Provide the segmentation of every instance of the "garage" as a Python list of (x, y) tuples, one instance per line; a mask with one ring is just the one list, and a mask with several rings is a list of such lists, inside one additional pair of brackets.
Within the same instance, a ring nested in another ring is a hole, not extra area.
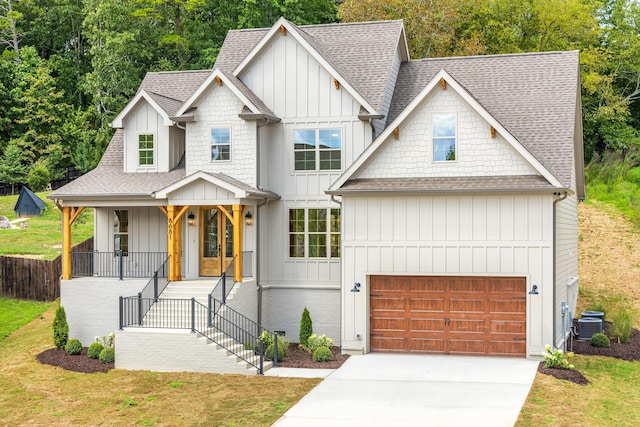
[(370, 276), (370, 351), (495, 356), (509, 356), (524, 357), (526, 350), (526, 277), (463, 277), (435, 276), (381, 276)]

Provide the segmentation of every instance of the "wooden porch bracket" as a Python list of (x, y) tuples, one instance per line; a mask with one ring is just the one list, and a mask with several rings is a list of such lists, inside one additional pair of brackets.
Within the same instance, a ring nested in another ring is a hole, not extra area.
[(70, 280), (72, 277), (72, 243), (71, 226), (85, 208), (83, 207), (59, 207), (62, 212), (62, 234), (63, 238), (62, 259), (62, 280)]

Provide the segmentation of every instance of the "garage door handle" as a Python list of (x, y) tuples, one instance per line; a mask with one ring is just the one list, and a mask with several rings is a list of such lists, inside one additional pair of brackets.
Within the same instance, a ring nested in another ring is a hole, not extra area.
[(371, 337), (376, 337), (383, 336), (383, 334), (370, 334)]
[(370, 294), (370, 296), (380, 297), (384, 295), (381, 294)]

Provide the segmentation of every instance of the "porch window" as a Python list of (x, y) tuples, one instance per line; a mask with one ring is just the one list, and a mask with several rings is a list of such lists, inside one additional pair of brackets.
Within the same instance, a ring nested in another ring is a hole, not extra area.
[(113, 219), (114, 223), (114, 255), (118, 256), (120, 251), (122, 251), (123, 256), (127, 256), (129, 247), (128, 242), (128, 210), (114, 210), (114, 215)]
[(341, 129), (298, 129), (294, 131), (294, 170), (299, 171), (336, 170), (341, 170), (341, 157), (342, 135)]
[(231, 141), (230, 128), (211, 128), (211, 161), (226, 161), (230, 160), (230, 151)]
[(152, 166), (154, 163), (154, 134), (139, 134), (139, 166)]
[(313, 208), (301, 209), (289, 209), (289, 256), (293, 258), (340, 258), (340, 209), (323, 209)]
[(432, 117), (433, 153), (433, 157), (435, 162), (455, 161), (457, 156), (456, 143), (456, 114), (434, 114)]

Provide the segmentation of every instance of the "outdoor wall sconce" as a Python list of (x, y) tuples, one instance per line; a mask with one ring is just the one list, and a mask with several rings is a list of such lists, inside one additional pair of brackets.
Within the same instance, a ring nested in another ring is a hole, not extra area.
[(351, 292), (360, 292), (360, 290), (361, 284), (359, 282), (355, 282), (352, 289), (351, 288)]
[(195, 224), (195, 215), (191, 212), (190, 211), (187, 217), (187, 222), (189, 226), (194, 226)]
[(251, 212), (250, 211), (246, 213), (245, 217), (245, 221), (246, 225), (251, 225), (253, 224), (253, 220)]
[(535, 284), (533, 284), (531, 289), (529, 293), (529, 295), (537, 295), (539, 294), (538, 290), (538, 286)]

